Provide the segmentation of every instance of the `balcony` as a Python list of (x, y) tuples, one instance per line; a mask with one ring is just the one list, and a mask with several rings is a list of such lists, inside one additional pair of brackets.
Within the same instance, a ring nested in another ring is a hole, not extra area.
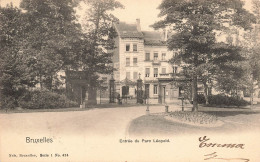
[(159, 74), (159, 77), (162, 78), (171, 78), (172, 76), (172, 74), (170, 73), (161, 74), (163, 73)]
[(153, 60), (152, 63), (154, 65), (160, 66), (161, 64), (162, 63), (158, 60)]

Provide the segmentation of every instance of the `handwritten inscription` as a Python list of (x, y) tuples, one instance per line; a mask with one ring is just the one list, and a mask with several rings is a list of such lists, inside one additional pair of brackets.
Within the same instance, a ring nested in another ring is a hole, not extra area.
[(206, 158), (203, 160), (211, 160), (216, 159), (228, 161), (239, 161), (248, 162), (251, 160), (244, 158), (224, 158), (218, 157), (217, 153), (216, 152), (212, 152), (214, 153), (204, 155)]
[(227, 144), (211, 143), (209, 142), (210, 138), (207, 138), (205, 135), (204, 137), (200, 137), (199, 140), (200, 144), (199, 145), (200, 148), (207, 147), (214, 147), (229, 148), (233, 148), (244, 149), (245, 144)]

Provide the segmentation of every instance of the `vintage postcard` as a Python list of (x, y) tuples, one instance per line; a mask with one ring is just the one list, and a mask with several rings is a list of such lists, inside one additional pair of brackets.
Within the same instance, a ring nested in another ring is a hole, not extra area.
[(259, 162), (260, 132), (260, 0), (254, 0), (0, 0), (0, 148), (0, 162), (146, 162)]

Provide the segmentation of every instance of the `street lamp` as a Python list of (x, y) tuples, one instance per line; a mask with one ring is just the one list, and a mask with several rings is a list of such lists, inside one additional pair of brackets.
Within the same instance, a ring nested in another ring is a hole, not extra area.
[[(146, 102), (146, 114), (149, 115), (149, 90), (148, 92), (149, 88), (147, 89), (146, 85), (144, 88), (144, 95)], [(144, 86), (146, 82), (145, 78), (144, 77)], [(139, 77), (140, 79), (140, 75), (141, 75), (139, 72)]]
[(184, 90), (181, 90), (180, 93), (181, 93), (182, 107), (182, 111), (184, 111)]

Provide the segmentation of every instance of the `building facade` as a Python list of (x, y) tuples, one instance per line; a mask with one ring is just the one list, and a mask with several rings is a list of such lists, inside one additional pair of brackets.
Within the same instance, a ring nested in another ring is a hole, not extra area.
[(116, 92), (121, 96), (136, 97), (137, 93), (137, 80), (141, 79), (143, 83), (143, 88), (145, 96), (150, 98), (151, 100), (154, 99), (154, 102), (160, 103), (169, 102), (180, 97), (181, 93), (181, 87), (174, 83), (181, 80), (181, 78), (172, 77), (180, 71), (180, 68), (169, 63), (168, 61), (174, 57), (177, 51), (168, 51), (166, 42), (167, 38), (167, 32), (142, 31), (140, 25), (140, 21), (141, 20), (137, 19), (135, 24), (130, 24), (123, 22), (121, 22), (114, 24), (115, 29), (118, 35), (115, 41), (116, 48), (115, 49), (113, 59), (114, 68), (117, 70), (113, 72), (113, 77), (115, 80), (116, 88)]

